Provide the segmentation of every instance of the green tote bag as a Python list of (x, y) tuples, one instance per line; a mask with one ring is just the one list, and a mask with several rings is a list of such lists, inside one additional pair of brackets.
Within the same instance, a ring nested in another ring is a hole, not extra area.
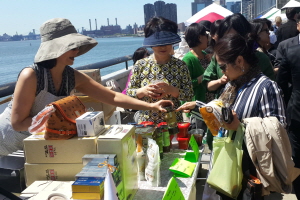
[(221, 137), (223, 138), (218, 137), (214, 138), (213, 145), (213, 151), (214, 155), (213, 160), (213, 166), (206, 182), (213, 188), (219, 192), (229, 197), (236, 199), (238, 196), (242, 188), (242, 180), (243, 176), (242, 169), (242, 157), (243, 153), (242, 146), (244, 135), (244, 130), (241, 124), (236, 132), (234, 139), (232, 138), (234, 131), (229, 131), (228, 137)]

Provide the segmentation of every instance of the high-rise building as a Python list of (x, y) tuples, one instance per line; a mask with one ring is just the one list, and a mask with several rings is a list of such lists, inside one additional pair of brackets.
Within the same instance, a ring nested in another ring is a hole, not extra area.
[(192, 15), (196, 14), (198, 12), (207, 6), (213, 3), (213, 1), (211, 0), (193, 0), (195, 1), (191, 3), (192, 7)]
[(146, 25), (147, 23), (150, 19), (151, 18), (155, 15), (154, 9), (154, 5), (152, 4), (145, 4), (144, 7), (144, 21)]
[(154, 4), (154, 8), (155, 16), (160, 16), (158, 17), (162, 16), (163, 17), (165, 13), (165, 2), (163, 1), (156, 1)]
[(162, 17), (166, 18), (175, 22), (176, 24), (177, 22), (177, 5), (172, 3), (165, 4), (165, 2), (163, 1), (157, 1), (153, 4), (145, 4), (144, 7), (144, 13), (145, 25), (149, 20), (149, 19), (155, 16)]
[(172, 3), (168, 3), (170, 4), (166, 4), (165, 7), (165, 18), (166, 18), (177, 23), (177, 5)]
[(240, 13), (241, 11), (241, 2), (239, 1), (235, 2), (231, 7), (231, 11), (234, 13)]
[(231, 11), (232, 11), (232, 5), (236, 4), (234, 3), (236, 2), (227, 2), (226, 4), (226, 8)]

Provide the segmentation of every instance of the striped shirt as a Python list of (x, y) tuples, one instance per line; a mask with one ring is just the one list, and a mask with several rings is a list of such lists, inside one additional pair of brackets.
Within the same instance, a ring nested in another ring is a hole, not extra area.
[[(260, 74), (249, 82), (238, 92), (237, 97), (233, 105), (232, 104), (232, 109), (236, 112), (240, 121), (245, 118), (256, 117), (260, 117), (262, 118), (272, 116), (276, 117), (283, 126), (286, 127), (286, 120), (285, 109), (282, 96), (282, 92), (279, 88), (276, 82), (270, 80), (269, 78), (262, 74)], [(199, 112), (198, 114), (193, 111), (191, 112), (199, 117)], [(200, 102), (197, 102), (196, 105), (201, 106)], [(228, 87), (230, 83), (225, 86)]]

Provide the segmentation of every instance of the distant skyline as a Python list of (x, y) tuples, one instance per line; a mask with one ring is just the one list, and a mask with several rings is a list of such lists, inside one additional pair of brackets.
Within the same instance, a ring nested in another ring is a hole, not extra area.
[[(0, 26), (0, 35), (6, 34), (11, 35), (19, 34), (26, 35), (34, 29), (37, 34), (39, 34), (39, 29), (42, 23), (52, 18), (60, 17), (69, 19), (75, 27), (75, 28), (81, 30), (83, 26), (86, 30), (90, 30), (89, 19), (91, 19), (92, 30), (96, 28), (95, 23), (95, 19), (97, 19), (97, 25), (98, 29), (103, 25), (107, 25), (107, 18), (109, 18), (109, 23), (115, 25), (115, 18), (117, 18), (118, 24), (123, 29), (130, 24), (131, 26), (136, 22), (139, 26), (144, 24), (144, 16), (143, 5), (149, 3), (153, 3), (156, 1), (144, 0), (113, 0), (109, 1), (103, 0), (90, 0), (86, 1), (78, 0), (26, 0), (0, 0), (1, 5), (0, 10), (1, 15)], [(166, 3), (173, 3), (177, 4), (177, 15), (178, 23), (184, 22), (191, 17), (191, 4), (194, 0), (162, 0)], [(237, 0), (229, 0), (226, 2), (235, 1)]]

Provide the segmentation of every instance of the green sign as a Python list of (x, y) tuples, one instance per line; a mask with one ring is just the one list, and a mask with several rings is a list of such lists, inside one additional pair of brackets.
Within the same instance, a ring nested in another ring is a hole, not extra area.
[(190, 139), (189, 143), (193, 151), (194, 152), (186, 152), (186, 154), (184, 158), (186, 160), (192, 162), (196, 162), (194, 163), (198, 162), (199, 154), (199, 148), (197, 143), (193, 135), (192, 135)]
[(167, 188), (162, 199), (163, 200), (185, 200), (184, 196), (183, 195), (175, 178), (173, 177), (172, 176), (168, 183)]
[(194, 163), (187, 161), (183, 159), (177, 158), (175, 158), (169, 169), (169, 170), (173, 172), (175, 177), (185, 177), (183, 178), (191, 177), (195, 168), (196, 164), (197, 163)]

